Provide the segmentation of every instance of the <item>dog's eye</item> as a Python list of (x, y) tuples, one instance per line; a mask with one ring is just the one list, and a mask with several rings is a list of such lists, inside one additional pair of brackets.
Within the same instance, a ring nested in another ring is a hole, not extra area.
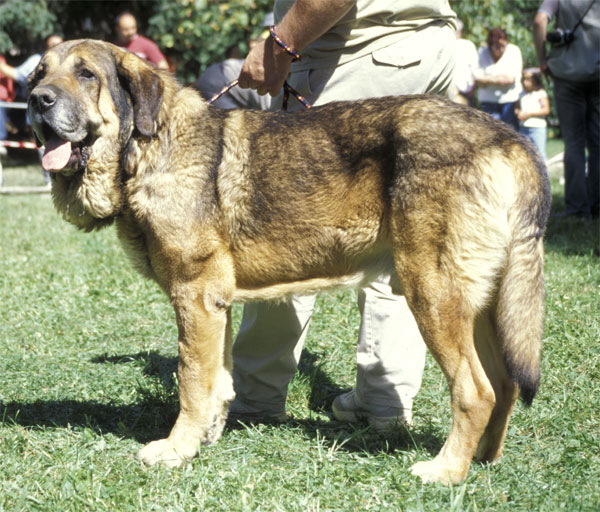
[(82, 78), (87, 80), (94, 79), (96, 78), (93, 72), (86, 68), (82, 68), (79, 73), (79, 76)]

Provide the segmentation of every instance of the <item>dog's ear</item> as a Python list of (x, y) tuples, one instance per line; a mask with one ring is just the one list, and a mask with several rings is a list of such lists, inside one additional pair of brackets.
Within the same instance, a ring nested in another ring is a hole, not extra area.
[(126, 50), (119, 50), (115, 57), (119, 79), (131, 97), (133, 106), (135, 127), (143, 136), (152, 136), (155, 132), (155, 122), (158, 116), (162, 102), (164, 85), (160, 75), (154, 70), (152, 66)]

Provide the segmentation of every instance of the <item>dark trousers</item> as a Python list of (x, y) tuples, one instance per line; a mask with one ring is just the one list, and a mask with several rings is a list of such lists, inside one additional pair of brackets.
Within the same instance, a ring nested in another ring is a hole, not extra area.
[[(554, 78), (555, 103), (565, 146), (564, 160), (566, 213), (584, 216), (598, 215), (600, 192), (600, 184), (599, 180), (600, 168), (599, 150), (600, 140), (599, 119), (600, 115), (600, 81), (586, 82), (577, 82)], [(586, 146), (588, 151), (586, 177)]]
[(519, 131), (519, 122), (515, 112), (516, 102), (503, 103), (481, 102), (481, 110), (491, 115), (496, 119), (503, 121), (511, 126), (517, 131)]

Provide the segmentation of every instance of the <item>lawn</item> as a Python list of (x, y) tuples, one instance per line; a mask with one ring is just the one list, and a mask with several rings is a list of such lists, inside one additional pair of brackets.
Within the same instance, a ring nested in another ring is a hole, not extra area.
[[(287, 409), (293, 419), (281, 426), (261, 425), (227, 430), (218, 445), (202, 448), (200, 456), (181, 469), (144, 468), (134, 456), (143, 443), (166, 435), (177, 414), (175, 320), (167, 299), (153, 283), (143, 280), (131, 268), (110, 228), (95, 234), (82, 234), (59, 218), (48, 195), (0, 196), (0, 511), (154, 511), (286, 511), (441, 510), (504, 511), (600, 510), (600, 270), (598, 221), (551, 220), (546, 241), (547, 317), (544, 341), (542, 387), (530, 409), (517, 404), (508, 434), (505, 455), (498, 466), (473, 464), (466, 482), (460, 486), (424, 485), (408, 471), (413, 462), (430, 458), (439, 450), (450, 426), (449, 394), (440, 370), (428, 356), (423, 386), (415, 405), (415, 425), (384, 438), (363, 425), (354, 427), (332, 420), (329, 413), (332, 398), (353, 385), (355, 370), (355, 342), (359, 320), (352, 291), (320, 296), (299, 371), (291, 386)], [(25, 168), (5, 167), (6, 180), (41, 179), (35, 164)], [(553, 181), (554, 211), (561, 210), (562, 188)], [(236, 307), (234, 313), (237, 327), (242, 309)], [(549, 153), (561, 149), (552, 144)]]

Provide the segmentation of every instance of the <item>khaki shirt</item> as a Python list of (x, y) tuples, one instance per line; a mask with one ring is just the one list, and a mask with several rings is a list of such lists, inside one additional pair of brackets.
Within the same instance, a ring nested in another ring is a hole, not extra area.
[[(302, 59), (292, 64), (292, 72), (308, 69), (315, 69), (336, 66), (381, 49), (413, 34), (420, 29), (431, 24), (449, 25), (456, 31), (456, 15), (451, 9), (447, 0), (357, 0), (356, 4), (337, 24), (302, 51)], [(275, 20), (279, 22), (295, 0), (275, 0), (274, 10)]]

